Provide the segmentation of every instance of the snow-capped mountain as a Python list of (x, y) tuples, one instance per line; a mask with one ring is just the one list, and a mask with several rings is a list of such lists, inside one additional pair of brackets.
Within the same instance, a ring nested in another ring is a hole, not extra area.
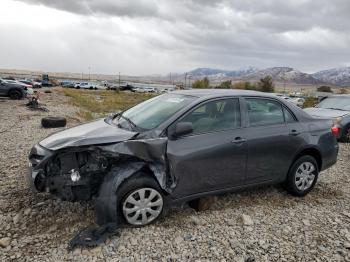
[(250, 67), (246, 68), (232, 71), (228, 70), (214, 69), (208, 68), (198, 68), (193, 70), (187, 73), (190, 75), (194, 78), (199, 78), (207, 76), (208, 77), (212, 79), (224, 78), (231, 77), (239, 77), (256, 72), (258, 70), (257, 69), (253, 67)]
[(193, 80), (197, 79), (201, 79), (204, 77), (208, 77), (211, 81), (220, 82), (225, 80), (242, 81), (257, 81), (262, 78), (269, 75), (272, 77), (275, 82), (283, 82), (310, 85), (325, 85), (350, 86), (350, 67), (336, 68), (322, 71), (312, 74), (305, 73), (290, 67), (273, 67), (259, 70), (253, 67), (248, 67), (248, 68), (236, 70), (226, 70), (207, 68), (198, 68), (186, 73), (173, 75), (173, 79), (182, 82), (186, 75)]
[(325, 82), (340, 86), (350, 86), (350, 67), (344, 67), (340, 68), (336, 68), (325, 70), (320, 71), (313, 74), (311, 75), (315, 78), (324, 82)]
[(274, 67), (270, 68), (264, 69), (251, 74), (249, 74), (243, 77), (244, 79), (249, 80), (258, 80), (266, 76), (270, 75), (273, 79), (274, 81), (285, 82), (283, 81), (290, 82), (291, 82), (299, 84), (321, 84), (323, 81), (317, 79), (310, 75), (311, 74), (304, 73), (300, 71), (293, 68), (287, 67)]

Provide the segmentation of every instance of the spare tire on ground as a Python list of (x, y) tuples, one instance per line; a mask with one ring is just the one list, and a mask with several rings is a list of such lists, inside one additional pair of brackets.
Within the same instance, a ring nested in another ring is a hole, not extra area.
[(41, 123), (44, 128), (51, 128), (62, 127), (66, 126), (66, 118), (62, 117), (45, 117), (41, 119)]

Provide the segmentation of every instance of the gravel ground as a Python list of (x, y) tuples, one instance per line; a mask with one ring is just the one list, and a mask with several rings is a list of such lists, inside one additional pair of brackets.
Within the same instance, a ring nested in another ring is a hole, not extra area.
[(142, 228), (123, 228), (120, 237), (114, 236), (101, 246), (91, 249), (78, 249), (68, 253), (66, 249), (69, 240), (78, 230), (92, 223), (94, 218), (91, 204), (62, 202), (46, 194), (33, 194), (26, 187), (24, 178), (26, 170), (28, 153), (32, 145), (49, 134), (60, 129), (44, 129), (40, 127), (40, 118), (47, 115), (68, 117), (68, 126), (77, 125), (76, 113), (78, 109), (67, 104), (67, 98), (54, 93), (44, 95), (43, 100), (51, 111), (47, 113), (29, 111), (24, 107), (25, 101), (0, 100), (0, 135), (1, 139), (0, 156), (0, 261), (16, 260), (55, 261), (69, 260), (80, 261), (101, 261), (105, 260), (118, 261), (148, 261), (152, 260), (169, 261), (199, 260), (210, 261), (350, 261), (350, 186), (348, 177), (350, 169), (350, 144), (341, 144), (338, 163), (321, 174), (319, 181), (314, 190), (304, 198), (294, 198), (278, 187), (268, 187), (217, 197), (209, 210), (197, 213), (189, 208), (174, 210), (166, 217), (152, 225)]

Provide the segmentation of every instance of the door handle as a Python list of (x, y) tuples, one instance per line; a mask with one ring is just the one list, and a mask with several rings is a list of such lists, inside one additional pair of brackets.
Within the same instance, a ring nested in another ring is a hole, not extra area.
[(240, 137), (236, 137), (233, 141), (230, 142), (237, 144), (243, 143), (247, 141), (248, 140)]
[(296, 136), (300, 134), (302, 132), (298, 132), (297, 130), (291, 130), (289, 134), (289, 135), (294, 136)]

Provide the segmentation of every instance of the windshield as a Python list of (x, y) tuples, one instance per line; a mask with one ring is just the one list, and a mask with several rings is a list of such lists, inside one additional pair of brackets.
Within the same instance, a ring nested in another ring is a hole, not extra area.
[(127, 110), (113, 120), (113, 123), (120, 126), (121, 122), (126, 121), (132, 126), (139, 129), (148, 130), (155, 128), (168, 119), (175, 113), (192, 102), (196, 97), (174, 94), (164, 94), (145, 101)]
[(329, 97), (321, 101), (317, 106), (319, 108), (325, 108), (343, 110), (350, 111), (350, 97), (348, 96), (340, 97), (340, 96), (338, 97)]

